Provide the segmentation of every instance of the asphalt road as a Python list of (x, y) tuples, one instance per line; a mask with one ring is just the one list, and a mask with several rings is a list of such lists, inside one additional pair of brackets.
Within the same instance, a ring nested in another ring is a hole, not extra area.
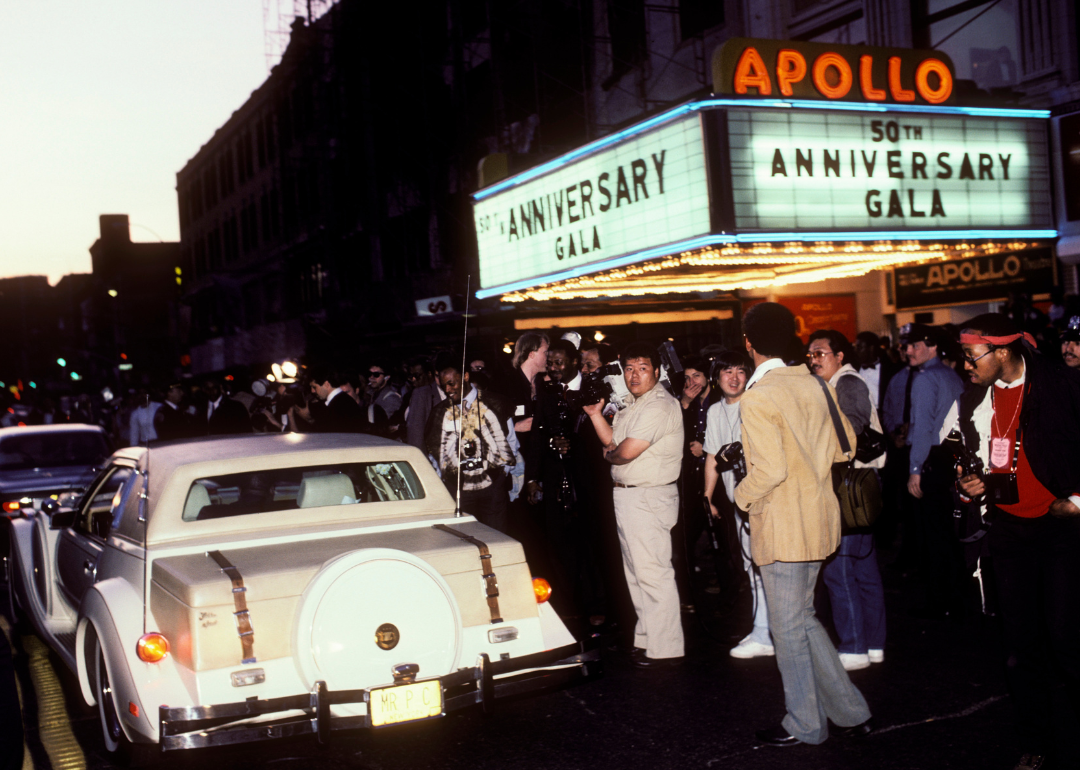
[[(734, 660), (726, 652), (749, 619), (745, 605), (719, 617), (702, 604), (697, 614), (684, 616), (688, 637), (687, 665), (673, 670), (638, 672), (618, 652), (606, 655), (604, 676), (595, 682), (503, 705), (497, 714), (486, 718), (476, 710), (457, 712), (439, 720), (335, 738), (328, 748), (307, 739), (156, 757), (154, 767), (317, 768), (484, 770), (540, 769), (723, 768), (810, 770), (841, 768), (911, 769), (946, 768), (980, 769), (1011, 768), (1019, 757), (995, 621), (978, 615), (951, 621), (917, 620), (907, 612), (917, 588), (899, 575), (885, 571), (889, 632), (885, 663), (851, 674), (871, 705), (878, 730), (860, 741), (832, 738), (820, 746), (755, 747), (754, 730), (778, 723), (784, 713), (781, 681), (773, 659)], [(95, 711), (82, 704), (76, 681), (34, 636), (12, 632), (14, 663), (21, 690), (27, 746), (31, 760), (24, 768), (113, 768), (103, 748)], [(1080, 734), (1064, 715), (1058, 729), (1064, 743)], [(54, 671), (63, 697), (50, 697), (47, 671)]]

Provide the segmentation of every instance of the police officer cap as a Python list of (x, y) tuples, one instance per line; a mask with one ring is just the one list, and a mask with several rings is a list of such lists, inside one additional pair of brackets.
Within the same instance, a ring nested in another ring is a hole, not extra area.
[(1080, 316), (1072, 316), (1068, 322), (1066, 330), (1062, 333), (1061, 338), (1062, 341), (1080, 341)]
[(912, 344), (922, 341), (932, 346), (937, 344), (937, 339), (934, 329), (930, 326), (919, 323), (907, 323), (902, 326), (899, 331), (899, 341), (901, 345)]

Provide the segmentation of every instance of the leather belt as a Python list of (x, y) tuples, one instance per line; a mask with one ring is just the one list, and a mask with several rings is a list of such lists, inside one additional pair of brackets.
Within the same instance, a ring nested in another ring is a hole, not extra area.
[(618, 488), (637, 488), (637, 485), (631, 485), (625, 484), (618, 482), (614, 482), (613, 485)]
[(485, 582), (486, 596), (492, 624), (503, 622), (500, 611), (498, 601), (499, 593), (497, 580), (492, 565), (492, 556), (486, 543), (461, 531), (445, 525), (434, 525), (434, 528), (451, 534), (478, 547), (481, 562), (482, 576)]
[(256, 663), (256, 658), (253, 652), (253, 631), (250, 621), (250, 615), (246, 602), (246, 590), (241, 573), (225, 556), (218, 551), (206, 552), (230, 579), (232, 583), (235, 610), (234, 615), (238, 634), (242, 647), (242, 664)]
[(625, 484), (618, 482), (613, 482), (614, 487), (619, 488), (659, 488), (672, 485), (677, 482), (671, 482), (667, 484), (649, 486), (639, 485), (633, 485)]

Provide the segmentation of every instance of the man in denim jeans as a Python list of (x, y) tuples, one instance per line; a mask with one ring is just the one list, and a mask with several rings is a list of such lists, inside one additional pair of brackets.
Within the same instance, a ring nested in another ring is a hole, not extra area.
[[(767, 600), (770, 628), (784, 688), (787, 714), (779, 725), (756, 732), (759, 742), (775, 746), (823, 743), (831, 733), (859, 737), (871, 731), (869, 709), (861, 693), (852, 684), (826, 631), (813, 613), (814, 588), (823, 560), (836, 550), (840, 541), (840, 510), (831, 482), (831, 464), (849, 459), (842, 450), (827, 403), (837, 400), (832, 387), (814, 378), (804, 366), (786, 367), (782, 358), (795, 334), (795, 319), (788, 309), (774, 302), (752, 306), (743, 321), (747, 350), (755, 362), (755, 371), (740, 402), (747, 475), (735, 490), (735, 505), (749, 513), (752, 557), (760, 569)], [(837, 415), (851, 447), (855, 445), (855, 434), (845, 417)]]

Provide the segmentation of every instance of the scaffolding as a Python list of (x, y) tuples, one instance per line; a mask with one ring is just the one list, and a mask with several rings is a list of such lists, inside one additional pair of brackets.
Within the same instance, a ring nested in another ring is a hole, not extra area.
[(288, 45), (293, 24), (296, 19), (302, 19), (309, 26), (326, 13), (339, 0), (263, 0), (264, 34), (264, 46), (268, 72), (279, 63)]

